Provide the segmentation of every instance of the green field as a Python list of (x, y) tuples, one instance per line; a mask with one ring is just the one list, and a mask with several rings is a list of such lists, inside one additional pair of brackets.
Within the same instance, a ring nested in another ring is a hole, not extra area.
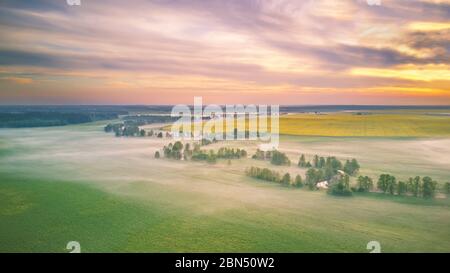
[[(312, 192), (301, 189), (291, 189), (245, 177), (244, 170), (250, 166), (268, 167), (293, 174), (304, 174), (305, 170), (295, 167), (272, 166), (267, 162), (249, 159), (233, 160), (229, 166), (225, 160), (213, 165), (153, 158), (154, 153), (171, 140), (152, 138), (117, 138), (102, 131), (103, 123), (62, 127), (0, 130), (0, 252), (69, 252), (65, 248), (68, 241), (80, 241), (82, 252), (183, 252), (367, 252), (366, 243), (375, 239), (380, 242), (383, 252), (450, 252), (450, 200), (444, 197), (431, 200), (375, 194), (357, 195), (351, 198), (335, 198), (322, 191)], [(450, 177), (448, 165), (450, 152), (450, 138), (355, 138), (282, 136), (280, 148), (294, 163), (303, 152), (310, 158), (315, 154), (324, 156), (333, 155), (343, 159), (356, 157), (362, 166), (361, 173), (374, 177), (387, 171), (401, 178), (416, 175), (429, 175), (443, 183)], [(244, 147), (251, 154), (256, 150), (258, 143), (229, 141), (207, 146), (213, 150), (223, 146)]]
[[(181, 208), (183, 203), (168, 191), (162, 191), (165, 202), (158, 200), (140, 201), (109, 194), (89, 186), (59, 181), (43, 181), (3, 177), (0, 186), (1, 203), (0, 218), (0, 232), (1, 251), (26, 252), (69, 252), (64, 248), (68, 241), (75, 240), (80, 242), (83, 252), (112, 252), (116, 251), (149, 252), (202, 252), (207, 251), (228, 252), (232, 251), (267, 252), (366, 252), (365, 246), (368, 241), (375, 239), (381, 242), (383, 251), (389, 252), (404, 251), (430, 251), (447, 252), (448, 248), (449, 202), (437, 201), (430, 202), (409, 198), (379, 200), (378, 196), (359, 196), (348, 200), (330, 197), (318, 192), (314, 193), (302, 190), (292, 191), (281, 188), (267, 188), (276, 195), (284, 198), (290, 205), (281, 209), (276, 205), (243, 205), (212, 214), (199, 213), (191, 208)], [(144, 191), (157, 190), (157, 187), (137, 183), (130, 186)], [(201, 200), (204, 206), (215, 205), (213, 200)]]
[(446, 137), (450, 136), (450, 116), (413, 113), (409, 114), (401, 113), (383, 113), (373, 112), (369, 114), (359, 115), (352, 113), (309, 114), (284, 115), (280, 119), (280, 133), (288, 135), (323, 136), (340, 136), (375, 137)]

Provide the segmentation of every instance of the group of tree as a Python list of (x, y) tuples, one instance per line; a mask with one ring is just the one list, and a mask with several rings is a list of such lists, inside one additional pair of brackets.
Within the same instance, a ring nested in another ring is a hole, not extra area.
[[(338, 168), (336, 163), (335, 158), (331, 157), (325, 160), (325, 167), (321, 168), (309, 168), (306, 173), (305, 184), (310, 190), (316, 190), (319, 182), (328, 182), (328, 193), (333, 195), (348, 196), (352, 196), (352, 190), (350, 187), (350, 175), (343, 173), (338, 173), (337, 170)], [(364, 183), (360, 186), (366, 186)]]
[(352, 161), (348, 160), (347, 160), (344, 166), (344, 167), (343, 171), (348, 174), (350, 175), (354, 175), (359, 171), (360, 167), (360, 166), (357, 160), (355, 159), (350, 160)]
[(356, 191), (361, 192), (368, 192), (372, 190), (374, 185), (373, 182), (372, 178), (371, 178), (367, 176), (359, 176), (357, 182), (357, 186)]
[(333, 195), (342, 196), (352, 196), (352, 191), (350, 187), (350, 178), (348, 174), (343, 175), (337, 177), (336, 180), (337, 181), (333, 181), (329, 184), (328, 193)]
[(316, 188), (317, 183), (323, 181), (324, 175), (323, 171), (320, 169), (313, 168), (309, 168), (306, 173), (305, 181), (305, 185), (311, 190), (315, 190)]
[(305, 156), (306, 155), (302, 154), (299, 160), (298, 165), (299, 167), (306, 168), (311, 168), (312, 166), (313, 165), (309, 162), (310, 161), (306, 162)]
[(286, 154), (283, 153), (279, 151), (275, 150), (273, 150), (272, 153), (271, 158), (270, 160), (271, 164), (276, 165), (290, 165), (291, 162), (290, 161)]
[(306, 173), (306, 180), (305, 178), (306, 183), (310, 189), (315, 189), (318, 182), (326, 181), (330, 183), (333, 178), (338, 177), (343, 175), (338, 173), (339, 168), (334, 168), (332, 164), (328, 165), (323, 168), (309, 168)]
[[(164, 157), (179, 160), (183, 159), (186, 160), (201, 161), (205, 161), (211, 163), (215, 163), (219, 159), (239, 159), (247, 156), (247, 152), (244, 149), (223, 147), (219, 149), (217, 153), (213, 150), (201, 150), (201, 144), (195, 143), (192, 150), (191, 146), (188, 142), (184, 145), (179, 141), (173, 143), (175, 144), (170, 143), (163, 148)], [(155, 158), (160, 158), (161, 156), (158, 150), (155, 153)]]
[(178, 117), (173, 117), (169, 115), (151, 115), (142, 114), (138, 115), (129, 115), (122, 117), (122, 121), (123, 119), (125, 123), (132, 123), (138, 126), (147, 125), (145, 124), (164, 123), (171, 123), (176, 121), (180, 118)]
[(271, 164), (280, 166), (281, 165), (290, 165), (291, 162), (286, 154), (281, 152), (277, 150), (265, 151), (265, 152), (259, 149), (258, 148), (256, 152), (252, 157), (253, 159), (262, 160), (270, 160)]
[(191, 159), (194, 161), (205, 161), (209, 163), (216, 163), (216, 162), (218, 158), (216, 153), (212, 150), (206, 151), (208, 150), (201, 150), (193, 152)]
[[(314, 155), (312, 162), (306, 160), (305, 156), (306, 155), (302, 154), (299, 159), (298, 163), (298, 167), (309, 168), (323, 169), (325, 173), (331, 174), (332, 173), (336, 174), (338, 170), (342, 170), (346, 173), (350, 175), (354, 175), (359, 171), (360, 167), (359, 162), (355, 159), (347, 160), (344, 166), (342, 162), (335, 157), (319, 157), (318, 155)], [(329, 174), (325, 176), (330, 176)]]
[(422, 178), (418, 176), (409, 178), (408, 181), (401, 181), (397, 182), (396, 178), (394, 176), (387, 174), (383, 174), (378, 178), (377, 188), (384, 193), (388, 193), (392, 195), (396, 194), (401, 196), (410, 193), (413, 197), (434, 198), (437, 188), (437, 182), (426, 176)]
[[(163, 151), (164, 155), (166, 158), (170, 158), (178, 160), (181, 160), (183, 157), (183, 149), (184, 145), (179, 141), (178, 141), (174, 143), (175, 144), (170, 143), (166, 146), (164, 146)], [(155, 156), (156, 158), (156, 153)]]
[(238, 149), (223, 147), (218, 149), (217, 156), (218, 158), (227, 159), (235, 159), (246, 158), (247, 156), (247, 152), (243, 149), (236, 148)]
[(160, 131), (161, 132), (155, 132), (152, 128), (147, 134), (147, 136), (152, 137), (154, 136), (158, 138), (163, 138), (164, 134)]
[(111, 124), (112, 123), (108, 124), (104, 127), (104, 131), (108, 133), (109, 132), (114, 132), (117, 137), (125, 136), (129, 137), (136, 136), (145, 137), (146, 133), (144, 129), (140, 129), (138, 126), (121, 123), (117, 123)]
[(262, 180), (271, 182), (275, 182), (285, 186), (290, 186), (299, 188), (303, 187), (303, 181), (300, 175), (297, 175), (293, 180), (291, 177), (289, 173), (286, 173), (282, 176), (277, 172), (269, 169), (267, 168), (251, 167), (246, 170), (246, 174), (247, 176)]
[(217, 153), (213, 150), (208, 150), (210, 151), (203, 150), (196, 147), (193, 151), (191, 157), (192, 160), (197, 161), (206, 161), (210, 163), (214, 163), (219, 159), (238, 159), (247, 157), (247, 153), (244, 149), (223, 147), (218, 149)]
[(393, 176), (389, 174), (381, 174), (379, 178), (377, 184), (377, 188), (383, 192), (383, 193), (387, 193), (388, 192), (392, 195), (394, 195), (396, 190), (397, 185), (396, 178)]

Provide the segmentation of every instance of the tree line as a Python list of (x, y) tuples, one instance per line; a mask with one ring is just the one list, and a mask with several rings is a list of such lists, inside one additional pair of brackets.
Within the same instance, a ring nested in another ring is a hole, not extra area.
[(74, 124), (88, 123), (94, 121), (118, 118), (118, 114), (113, 112), (85, 112), (80, 109), (81, 112), (58, 112), (48, 111), (50, 112), (36, 111), (29, 112), (23, 109), (21, 110), (26, 112), (16, 112), (0, 113), (0, 128), (15, 128), (36, 127), (59, 126)]
[[(183, 159), (186, 160), (201, 161), (205, 161), (211, 163), (215, 163), (219, 159), (238, 159), (247, 157), (247, 153), (244, 149), (223, 147), (219, 148), (217, 152), (213, 150), (205, 150), (201, 149), (201, 145), (196, 142), (191, 150), (191, 144), (187, 143), (184, 145), (179, 140), (173, 144), (171, 143), (163, 147), (164, 157), (179, 160)], [(155, 153), (155, 158), (160, 158), (161, 156), (158, 150)]]
[(435, 196), (437, 189), (437, 182), (432, 179), (431, 177), (427, 176), (421, 178), (421, 176), (411, 177), (406, 181), (397, 181), (396, 177), (389, 174), (382, 174), (379, 178), (377, 184), (377, 188), (384, 193), (388, 193), (392, 195), (397, 195), (401, 196), (409, 193), (410, 194), (415, 197), (432, 198)]
[(338, 170), (342, 170), (346, 173), (350, 175), (355, 175), (359, 171), (360, 167), (359, 163), (356, 159), (346, 160), (345, 164), (341, 164), (343, 163), (335, 157), (328, 157), (326, 158), (322, 157), (317, 156), (319, 155), (314, 155), (312, 163), (310, 161), (306, 161), (304, 153), (300, 156), (297, 166), (304, 168), (310, 168), (323, 169), (324, 173), (326, 173), (325, 177), (331, 177), (333, 173), (336, 174)]
[(129, 125), (122, 123), (113, 123), (115, 124), (109, 123), (111, 124), (107, 124), (104, 128), (104, 131), (108, 133), (110, 132), (114, 132), (116, 137), (124, 136), (131, 137), (138, 136), (142, 137), (146, 135), (146, 134), (145, 130), (141, 129), (137, 126), (133, 124)]
[(136, 124), (132, 123), (109, 123), (104, 127), (104, 131), (107, 133), (114, 132), (116, 137), (123, 137), (121, 136), (130, 137), (143, 137), (147, 136), (152, 137), (154, 136), (158, 138), (169, 137), (171, 137), (171, 134), (169, 132), (165, 132), (165, 135), (162, 131), (156, 132), (153, 129), (148, 132), (147, 133), (144, 129), (140, 129)]
[(278, 183), (285, 186), (289, 186), (299, 188), (303, 187), (303, 181), (301, 176), (297, 174), (295, 178), (291, 178), (291, 176), (288, 172), (283, 175), (276, 171), (267, 168), (251, 167), (246, 170), (246, 174), (247, 176), (261, 180)]

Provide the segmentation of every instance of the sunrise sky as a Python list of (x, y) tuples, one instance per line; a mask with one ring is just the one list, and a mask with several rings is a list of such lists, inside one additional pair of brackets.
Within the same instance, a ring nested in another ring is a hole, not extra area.
[(160, 104), (193, 103), (193, 96), (202, 96), (205, 103), (337, 104), (450, 104), (450, 0), (381, 0), (381, 6), (369, 6), (366, 0), (139, 0), (134, 1), (112, 0), (81, 0), (81, 6), (69, 6), (65, 0), (41, 1), (7, 1), (0, 1), (0, 104)]

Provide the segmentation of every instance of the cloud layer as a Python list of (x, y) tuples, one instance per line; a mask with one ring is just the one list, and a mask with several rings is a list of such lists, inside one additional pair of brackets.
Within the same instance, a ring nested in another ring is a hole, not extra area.
[(65, 1), (7, 1), (0, 3), (0, 102), (5, 103), (123, 103), (154, 104), (191, 103), (193, 96), (203, 96), (206, 102), (225, 103), (336, 104), (450, 104), (450, 1), (436, 0), (382, 0), (382, 6), (369, 6), (365, 0), (356, 1), (312, 0), (175, 0), (95, 1), (81, 0), (81, 6), (68, 6)]

